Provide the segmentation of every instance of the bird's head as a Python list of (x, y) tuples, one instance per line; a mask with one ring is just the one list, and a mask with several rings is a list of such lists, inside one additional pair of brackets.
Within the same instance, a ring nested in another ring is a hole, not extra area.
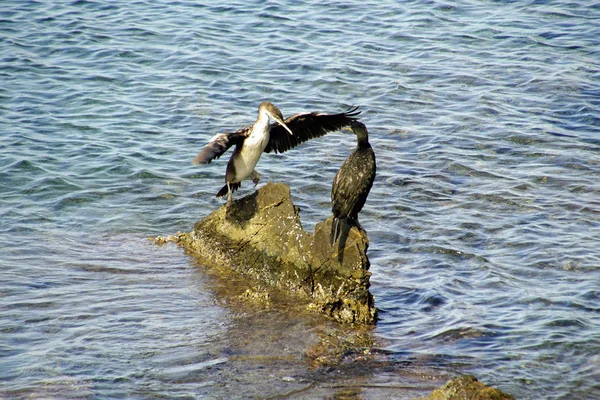
[(292, 135), (294, 134), (289, 127), (285, 124), (283, 116), (281, 112), (278, 108), (268, 101), (263, 101), (259, 107), (259, 114), (262, 112), (266, 113), (268, 116), (277, 122), (282, 126)]
[(359, 140), (363, 138), (367, 138), (368, 136), (368, 132), (366, 126), (358, 120), (354, 120), (350, 125), (343, 128), (342, 129), (344, 130), (353, 132), (357, 136)]

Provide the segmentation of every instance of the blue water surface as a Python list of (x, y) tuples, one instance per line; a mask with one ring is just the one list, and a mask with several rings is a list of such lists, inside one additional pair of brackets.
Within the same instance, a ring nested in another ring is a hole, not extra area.
[[(337, 112), (358, 104), (378, 158), (378, 177), (360, 219), (369, 234), (372, 286), (381, 318), (373, 333), (394, 364), (432, 367), (442, 375), (468, 373), (521, 399), (600, 399), (600, 19), (600, 3), (592, 1), (348, 1), (344, 2), (178, 1), (7, 1), (0, 8), (0, 398), (218, 398), (286, 396), (293, 398), (329, 397), (337, 391), (325, 388), (293, 350), (295, 339), (269, 336), (269, 319), (248, 321), (218, 300), (211, 278), (176, 246), (155, 247), (146, 237), (190, 230), (195, 222), (222, 204), (214, 195), (222, 185), (226, 158), (199, 168), (190, 161), (213, 134), (252, 124), (259, 103), (268, 98), (288, 116), (301, 111)], [(282, 155), (264, 154), (257, 168), (263, 179), (288, 183), (307, 231), (330, 215), (329, 188), (336, 170), (355, 145), (354, 136), (337, 131)], [(261, 352), (280, 347), (296, 361), (260, 358)], [(246, 334), (265, 347), (249, 354)], [(384, 374), (377, 370), (363, 385), (373, 387)], [(372, 389), (357, 398), (386, 398)], [(244, 183), (238, 197), (253, 192), (252, 184)]]

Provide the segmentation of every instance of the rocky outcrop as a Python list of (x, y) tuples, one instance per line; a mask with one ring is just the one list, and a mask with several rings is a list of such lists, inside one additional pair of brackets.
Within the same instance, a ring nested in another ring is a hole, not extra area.
[[(227, 296), (231, 305), (242, 301), (244, 306), (261, 310), (270, 309), (277, 301), (296, 318), (299, 310), (305, 310), (311, 314), (316, 311), (344, 324), (313, 325), (307, 322), (306, 329), (320, 338), (304, 354), (315, 368), (345, 365), (364, 371), (383, 366), (387, 373), (394, 368), (386, 361), (378, 360), (371, 352), (374, 345), (370, 327), (377, 320), (373, 297), (369, 291), (369, 261), (367, 256), (368, 240), (365, 232), (351, 228), (342, 247), (328, 245), (332, 218), (316, 224), (314, 235), (304, 231), (300, 221), (298, 208), (291, 202), (289, 186), (279, 183), (269, 183), (254, 193), (233, 202), (232, 209), (226, 214), (224, 205), (195, 224), (193, 231), (172, 236), (153, 238), (157, 244), (175, 242), (198, 260), (199, 265), (205, 266), (222, 282), (236, 281), (237, 295)], [(422, 400), (456, 400), (460, 399), (511, 400), (515, 397), (483, 384), (470, 374), (451, 380)], [(238, 289), (239, 282), (244, 282), (243, 289)], [(394, 394), (403, 390), (393, 387)]]
[(248, 280), (256, 290), (249, 289), (248, 299), (256, 298), (251, 292), (260, 293), (261, 298), (269, 297), (270, 289), (292, 296), (295, 302), (304, 302), (307, 309), (317, 311), (342, 323), (359, 324), (373, 324), (377, 317), (372, 295), (369, 291), (369, 261), (367, 257), (368, 240), (365, 232), (352, 228), (344, 239), (343, 246), (330, 247), (329, 240), (332, 219), (316, 224), (314, 235), (303, 230), (299, 216), (299, 209), (291, 202), (289, 186), (279, 183), (269, 183), (252, 194), (233, 202), (231, 210), (226, 214), (224, 205), (195, 224), (193, 232), (181, 233), (169, 238), (156, 238), (157, 242), (174, 241), (196, 257), (200, 263), (212, 268), (233, 270)]

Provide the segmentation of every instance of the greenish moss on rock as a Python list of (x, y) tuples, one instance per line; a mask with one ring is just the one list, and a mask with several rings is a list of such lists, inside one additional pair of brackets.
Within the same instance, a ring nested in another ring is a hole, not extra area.
[(308, 309), (317, 311), (342, 323), (361, 324), (373, 324), (377, 318), (373, 297), (369, 291), (369, 261), (366, 254), (368, 243), (367, 235), (356, 228), (351, 228), (344, 246), (338, 253), (337, 245), (333, 248), (328, 244), (332, 218), (317, 224), (313, 235), (303, 230), (299, 216), (299, 209), (291, 202), (289, 186), (279, 183), (269, 183), (254, 193), (233, 202), (230, 212), (226, 214), (224, 205), (194, 225), (194, 231), (167, 238), (155, 238), (156, 242), (174, 241), (198, 258), (201, 264), (214, 268), (228, 268), (247, 278), (263, 291), (269, 287), (288, 294), (296, 301), (304, 301)]
[(495, 388), (489, 387), (480, 382), (473, 375), (464, 375), (449, 381), (439, 389), (434, 390), (430, 396), (421, 400), (515, 400), (514, 396), (505, 393)]

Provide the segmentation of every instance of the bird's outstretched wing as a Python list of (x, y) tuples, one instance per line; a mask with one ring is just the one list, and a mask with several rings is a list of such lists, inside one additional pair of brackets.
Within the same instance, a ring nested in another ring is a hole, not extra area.
[(219, 133), (212, 137), (208, 143), (198, 154), (192, 161), (192, 164), (208, 164), (214, 159), (218, 158), (232, 146), (241, 144), (246, 137), (248, 136), (250, 128), (249, 127), (243, 128), (235, 132), (225, 133)]
[(345, 112), (336, 114), (327, 114), (316, 112), (297, 114), (283, 121), (291, 129), (294, 135), (290, 135), (280, 124), (276, 123), (271, 124), (270, 131), (270, 139), (264, 151), (269, 154), (272, 151), (276, 153), (282, 153), (310, 139), (322, 136), (329, 132), (337, 130), (349, 125), (355, 120), (360, 113), (357, 107), (352, 107)]

